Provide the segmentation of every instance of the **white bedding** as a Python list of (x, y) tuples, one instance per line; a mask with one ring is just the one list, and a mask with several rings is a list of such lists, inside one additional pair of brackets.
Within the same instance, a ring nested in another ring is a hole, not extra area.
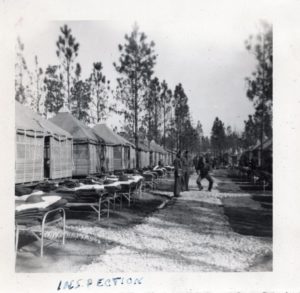
[(134, 181), (137, 182), (145, 177), (139, 175), (135, 175), (133, 176), (132, 176)]
[(118, 181), (104, 185), (104, 187), (108, 186), (109, 187), (116, 187), (120, 186), (120, 182)]
[(135, 183), (136, 181), (131, 179), (130, 180), (124, 181), (122, 181), (118, 182), (122, 185), (130, 185), (131, 183)]
[(99, 190), (104, 190), (104, 185), (96, 184), (89, 184), (87, 185), (83, 185), (79, 187), (75, 187), (74, 190), (88, 190), (92, 189)]
[(37, 192), (33, 192), (33, 193), (20, 196), (15, 196), (15, 200), (18, 201), (25, 201), (29, 196), (34, 195), (42, 195), (45, 193), (42, 191), (35, 191)]
[(33, 208), (44, 209), (51, 205), (52, 204), (60, 200), (62, 198), (59, 196), (43, 196), (42, 199), (43, 200), (42, 202), (34, 203), (27, 203), (21, 204), (15, 207), (15, 210), (18, 211), (22, 211), (24, 210)]
[(118, 181), (119, 180), (118, 177), (107, 177), (107, 180), (114, 181)]

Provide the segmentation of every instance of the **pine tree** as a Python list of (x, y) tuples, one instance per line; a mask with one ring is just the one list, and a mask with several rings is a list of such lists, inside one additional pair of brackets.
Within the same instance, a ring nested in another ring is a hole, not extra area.
[(142, 118), (142, 124), (144, 127), (146, 131), (146, 135), (148, 142), (148, 147), (150, 147), (150, 142), (154, 139), (153, 132), (154, 124), (153, 119), (154, 105), (152, 101), (151, 95), (150, 86), (151, 81), (149, 81), (149, 85), (145, 85), (144, 90), (143, 97), (144, 115)]
[(205, 136), (203, 136), (201, 140), (201, 152), (206, 152), (210, 151), (211, 145), (209, 137)]
[(211, 137), (210, 142), (211, 140), (211, 145), (216, 155), (222, 155), (224, 148), (225, 150), (226, 138), (224, 124), (217, 116), (214, 121), (211, 133)]
[(24, 45), (21, 41), (20, 38), (17, 38), (16, 51), (15, 75), (15, 100), (19, 101), (20, 103), (24, 103), (26, 99), (25, 93), (24, 78), (24, 72), (27, 65), (25, 59), (23, 55), (24, 49)]
[[(117, 79), (118, 83), (118, 94), (115, 96), (125, 105), (126, 109), (122, 111), (124, 117), (129, 123), (133, 123), (133, 130), (136, 148), (138, 148), (138, 143), (139, 139), (138, 134), (140, 119), (140, 113), (142, 110), (142, 106), (143, 92), (146, 82), (150, 80), (156, 60), (156, 55), (154, 51), (154, 42), (147, 42), (147, 37), (144, 32), (140, 32), (138, 26), (134, 25), (133, 30), (129, 36), (125, 35), (125, 45), (119, 45), (120, 56), (119, 60), (119, 64), (114, 63), (114, 67), (121, 77)], [(137, 168), (139, 168), (139, 155), (136, 151), (136, 156)]]
[(192, 125), (190, 117), (184, 122), (183, 128), (182, 141), (182, 149), (188, 150), (191, 153), (197, 153), (199, 149), (200, 142), (200, 138), (198, 133), (197, 131)]
[(161, 105), (160, 92), (161, 90), (160, 83), (157, 77), (155, 77), (150, 81), (149, 92), (150, 103), (152, 103), (152, 112), (153, 122), (152, 129), (148, 130), (151, 131), (153, 139), (158, 143), (160, 142), (160, 136), (161, 116)]
[(15, 99), (21, 103), (23, 104), (27, 104), (28, 106), (32, 107), (33, 95), (33, 79), (32, 74), (29, 69), (27, 65), (27, 63), (24, 56), (24, 49), (25, 47), (20, 38), (18, 36), (17, 40), (16, 49), (15, 75)]
[(56, 42), (57, 48), (56, 53), (60, 60), (63, 69), (65, 74), (66, 86), (65, 90), (66, 96), (64, 101), (67, 107), (71, 110), (71, 91), (72, 77), (73, 65), (77, 56), (78, 56), (79, 45), (71, 33), (71, 29), (65, 24), (60, 30), (62, 35), (59, 35), (58, 41)]
[(227, 126), (226, 131), (226, 147), (228, 152), (234, 154), (238, 149), (242, 147), (242, 141), (240, 136), (236, 131), (232, 130), (231, 126)]
[(93, 63), (93, 67), (92, 72), (89, 78), (89, 82), (91, 90), (91, 95), (90, 116), (93, 123), (98, 123), (103, 120), (105, 120), (107, 116), (108, 104), (108, 95), (110, 88), (110, 81), (106, 79), (106, 76), (102, 73), (103, 68), (101, 62)]
[(86, 81), (81, 80), (81, 68), (80, 64), (76, 64), (75, 78), (73, 83), (73, 87), (71, 89), (71, 105), (72, 113), (77, 119), (85, 122), (89, 122), (89, 113), (88, 115), (89, 107), (89, 103), (91, 102), (90, 91), (90, 84)]
[(61, 107), (62, 107), (64, 102), (63, 85), (62, 77), (59, 73), (58, 66), (52, 66), (50, 65), (46, 68), (44, 81), (46, 94), (45, 97), (45, 104), (44, 104), (46, 116), (47, 116), (47, 112), (53, 113), (57, 113)]
[(245, 43), (247, 50), (254, 55), (257, 61), (256, 70), (253, 72), (251, 77), (246, 78), (248, 87), (247, 92), (247, 97), (253, 102), (255, 110), (254, 118), (259, 128), (259, 133), (261, 145), (261, 152), (262, 154), (263, 143), (263, 139), (265, 135), (272, 137), (272, 111), (273, 89), (273, 37), (272, 26), (266, 23), (262, 23), (262, 30), (254, 39), (252, 35)]
[(168, 85), (165, 80), (161, 83), (161, 90), (160, 101), (162, 109), (162, 114), (163, 134), (162, 143), (165, 149), (166, 145), (166, 139), (167, 129), (168, 125), (167, 124), (169, 120), (172, 108), (171, 104), (172, 96), (172, 92), (168, 87)]
[(202, 151), (202, 140), (204, 135), (203, 134), (203, 130), (202, 125), (200, 121), (197, 121), (196, 130), (198, 134), (199, 138), (199, 146), (197, 151), (200, 152)]
[(41, 110), (43, 93), (43, 85), (42, 81), (43, 71), (41, 67), (39, 67), (38, 58), (39, 57), (35, 56), (35, 73), (34, 77), (35, 83), (35, 90), (34, 101), (33, 105), (34, 109), (37, 113), (41, 114)]
[(175, 115), (176, 139), (176, 144), (178, 149), (182, 149), (183, 145), (184, 137), (184, 126), (186, 122), (189, 118), (189, 114), (188, 99), (181, 84), (179, 83), (175, 88), (174, 92), (174, 96), (173, 103)]
[(247, 148), (251, 146), (255, 145), (255, 144), (259, 138), (259, 128), (256, 124), (255, 120), (254, 120), (252, 115), (248, 115), (248, 120), (244, 121), (244, 130), (242, 136), (242, 140), (244, 148)]

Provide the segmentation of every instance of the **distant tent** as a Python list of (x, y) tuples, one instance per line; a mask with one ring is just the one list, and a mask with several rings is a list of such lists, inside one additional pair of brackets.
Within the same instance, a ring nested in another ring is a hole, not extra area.
[(167, 157), (167, 153), (163, 148), (163, 147), (159, 145), (153, 140), (150, 143), (150, 148), (152, 152), (152, 164), (154, 165), (158, 165), (159, 160), (160, 161), (164, 164), (166, 164)]
[(249, 161), (253, 160), (257, 162), (258, 166), (263, 167), (266, 165), (270, 165), (270, 161), (272, 161), (271, 156), (272, 158), (272, 138), (267, 138), (265, 135), (264, 137), (262, 146), (260, 140), (257, 140), (256, 144), (252, 146), (251, 146), (243, 153), (242, 157)]
[(268, 169), (272, 169), (271, 164), (272, 166), (272, 142), (273, 144), (272, 138), (270, 138), (264, 137), (262, 145), (260, 141), (257, 141), (257, 143), (252, 149), (252, 150), (251, 154), (253, 158), (257, 160), (259, 166), (263, 167), (267, 167)]
[(98, 137), (104, 141), (105, 146), (106, 150), (105, 155), (105, 167), (107, 171), (122, 170), (133, 168), (135, 167), (135, 152), (134, 145), (121, 136), (114, 132), (105, 124), (98, 124), (93, 127), (94, 132)]
[(273, 142), (271, 138), (266, 140), (265, 140), (263, 144), (263, 150), (266, 151), (272, 151)]
[(169, 149), (166, 149), (167, 155), (167, 164), (171, 166), (172, 164), (173, 166), (173, 162), (175, 158), (176, 152)]
[[(272, 139), (270, 138), (266, 138), (266, 136), (263, 140), (262, 148), (264, 152), (264, 150), (271, 150), (272, 148)], [(257, 140), (256, 144), (254, 146), (250, 147), (249, 148), (248, 150), (253, 152), (254, 151), (260, 151), (261, 149), (261, 141), (259, 140)]]
[(73, 176), (84, 176), (101, 172), (101, 162), (100, 164), (101, 155), (103, 156), (101, 147), (99, 139), (95, 134), (92, 129), (87, 126), (80, 121), (69, 113), (66, 112), (59, 113), (49, 120), (63, 129), (69, 132), (73, 137), (73, 161), (74, 163)]
[(45, 178), (54, 179), (68, 177), (72, 177), (72, 137), (70, 134), (18, 102), (16, 100), (15, 105), (15, 118), (16, 140), (16, 147), (15, 170), (16, 172), (15, 183), (23, 183), (39, 181), (43, 180)]
[(257, 139), (257, 141), (255, 145), (249, 147), (248, 150), (251, 152), (259, 149), (261, 144), (259, 139), (258, 141)]

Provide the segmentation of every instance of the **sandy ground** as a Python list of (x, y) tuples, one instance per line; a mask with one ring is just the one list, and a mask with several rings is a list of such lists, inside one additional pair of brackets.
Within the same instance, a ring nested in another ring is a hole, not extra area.
[[(171, 199), (164, 205), (166, 198), (156, 195), (144, 194), (143, 199), (134, 203), (130, 208), (126, 207), (115, 211), (110, 218), (103, 218), (100, 223), (96, 221), (95, 215), (88, 213), (73, 213), (69, 215), (67, 223), (67, 241), (65, 247), (55, 243), (45, 248), (45, 255), (42, 260), (38, 255), (38, 241), (33, 242), (29, 237), (23, 237), (23, 246), (17, 257), (16, 264), (16, 272), (81, 272), (85, 271), (102, 272), (150, 272), (161, 271), (176, 272), (271, 271), (272, 267), (272, 207), (271, 194), (258, 192), (250, 193), (243, 190), (244, 183), (231, 181), (222, 170), (214, 173), (215, 186), (212, 192), (198, 191), (195, 184), (196, 176), (192, 176), (190, 184), (190, 191), (181, 193), (181, 197)], [(57, 231), (50, 232), (49, 236), (57, 235)], [(165, 194), (172, 195), (172, 193), (160, 192)], [(207, 183), (203, 180), (204, 187)]]

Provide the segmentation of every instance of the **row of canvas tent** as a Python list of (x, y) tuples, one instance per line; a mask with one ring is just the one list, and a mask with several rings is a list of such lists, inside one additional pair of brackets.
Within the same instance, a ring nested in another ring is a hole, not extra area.
[[(15, 183), (24, 183), (44, 180), (44, 178), (55, 179), (76, 176), (86, 176), (90, 174), (98, 174), (104, 171), (111, 171), (119, 170), (134, 169), (136, 165), (136, 148), (133, 144), (114, 132), (104, 124), (98, 124), (92, 129), (85, 125), (74, 117), (69, 113), (59, 113), (48, 121), (36, 113), (17, 102), (16, 101), (15, 112), (16, 142)], [(152, 140), (148, 148), (144, 143), (139, 143), (139, 164), (140, 168), (157, 165), (159, 160), (164, 164), (172, 164), (174, 157), (174, 152), (166, 151)]]
[(265, 169), (271, 172), (272, 172), (273, 152), (273, 142), (272, 138), (263, 137), (263, 143), (261, 144), (260, 140), (257, 140), (256, 144), (252, 146), (251, 146), (247, 149), (241, 154), (241, 160), (244, 164), (248, 162), (254, 161), (260, 168)]

